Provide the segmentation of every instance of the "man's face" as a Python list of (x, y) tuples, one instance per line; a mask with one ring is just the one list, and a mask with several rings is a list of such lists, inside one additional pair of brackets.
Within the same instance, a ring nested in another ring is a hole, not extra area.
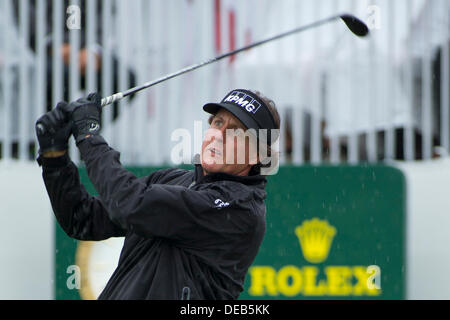
[(218, 113), (213, 117), (209, 128), (206, 133), (202, 146), (202, 155), (201, 159), (203, 169), (205, 174), (216, 172), (221, 172), (243, 176), (247, 175), (253, 165), (257, 163), (257, 159), (256, 142), (250, 134), (245, 134), (246, 128), (233, 114), (224, 109), (220, 109)]

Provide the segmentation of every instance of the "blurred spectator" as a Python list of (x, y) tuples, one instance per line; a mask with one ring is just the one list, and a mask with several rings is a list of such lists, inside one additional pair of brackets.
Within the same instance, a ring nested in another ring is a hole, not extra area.
[[(52, 84), (51, 86), (53, 67), (52, 37), (53, 31), (53, 0), (46, 0), (46, 11), (47, 17), (46, 21), (47, 73), (47, 110), (53, 109), (52, 100)], [(86, 69), (88, 57), (87, 38), (86, 33), (83, 29), (86, 24), (86, 6), (87, 0), (80, 0), (79, 2), (81, 17), (80, 48), (79, 54), (80, 90), (86, 90)], [(70, 48), (70, 32), (65, 23), (67, 17), (66, 10), (72, 3), (68, 0), (63, 0), (64, 4), (61, 16), (64, 22), (63, 44), (61, 48), (61, 52), (64, 65), (64, 100), (69, 101)], [(102, 65), (102, 57), (101, 53), (102, 45), (102, 1), (96, 1), (96, 38), (97, 42), (94, 47), (89, 49), (94, 50), (95, 58), (95, 68), (97, 79), (97, 91), (102, 92), (102, 75), (101, 71)], [(29, 32), (30, 37), (29, 41), (29, 45), (33, 52), (36, 52), (36, 31), (37, 5), (36, 0), (29, 0), (29, 21), (30, 25)], [(118, 75), (119, 69), (119, 61), (117, 55), (113, 54), (112, 62), (113, 94), (119, 91)], [(20, 17), (20, 1), (12, 1), (15, 21), (19, 29)], [(134, 73), (129, 67), (128, 72), (128, 88), (136, 86), (136, 78)], [(115, 120), (119, 114), (118, 104), (113, 104), (113, 119)], [(115, 14), (116, 10), (113, 3), (113, 8), (112, 13)], [(134, 97), (130, 96), (131, 100)]]

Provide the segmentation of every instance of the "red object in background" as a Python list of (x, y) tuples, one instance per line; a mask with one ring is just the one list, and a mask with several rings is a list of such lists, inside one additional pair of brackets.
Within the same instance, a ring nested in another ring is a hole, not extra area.
[(248, 28), (245, 32), (245, 36), (244, 41), (245, 41), (244, 45), (247, 46), (251, 44), (252, 43), (251, 30)]
[[(236, 44), (235, 15), (235, 11), (231, 9), (228, 13), (229, 31), (229, 50), (232, 51), (236, 49)], [(230, 58), (230, 65), (235, 59), (235, 55), (232, 55)]]
[(215, 16), (215, 23), (214, 27), (215, 27), (214, 33), (215, 37), (215, 50), (218, 55), (221, 51), (221, 1), (219, 0), (215, 0), (214, 6)]
[[(221, 19), (221, 0), (215, 0), (214, 5), (214, 14), (215, 18), (214, 25), (214, 34), (215, 40), (214, 38), (215, 48), (216, 54), (220, 54), (222, 50), (221, 45), (222, 38)], [(228, 9), (228, 17), (229, 51), (232, 51), (236, 49), (236, 15), (234, 9)], [(229, 60), (231, 64), (235, 59), (235, 55), (231, 56)]]

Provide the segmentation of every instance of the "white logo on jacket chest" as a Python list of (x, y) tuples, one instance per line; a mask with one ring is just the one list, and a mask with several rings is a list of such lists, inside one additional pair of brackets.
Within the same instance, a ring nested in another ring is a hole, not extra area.
[(219, 208), (218, 209), (229, 206), (229, 203), (228, 202), (224, 202), (220, 199), (216, 199), (214, 202), (215, 204), (215, 208)]

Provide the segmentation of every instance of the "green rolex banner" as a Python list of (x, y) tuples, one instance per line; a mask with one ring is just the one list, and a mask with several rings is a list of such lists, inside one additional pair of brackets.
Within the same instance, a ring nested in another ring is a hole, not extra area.
[[(276, 175), (268, 177), (267, 194), (267, 231), (260, 250), (246, 277), (244, 289), (240, 299), (405, 299), (405, 236), (406, 186), (403, 174), (395, 168), (384, 166), (308, 166), (296, 167), (282, 166)], [(122, 243), (119, 238), (100, 242), (81, 242), (68, 238), (58, 225), (56, 231), (55, 285), (56, 299), (96, 299), (115, 267)], [(89, 192), (95, 193), (84, 168), (80, 168), (81, 179)], [(160, 168), (127, 168), (139, 177)]]
[(353, 167), (285, 167), (280, 170), (278, 176), (269, 177), (267, 207), (267, 232), (260, 251), (246, 278), (246, 291), (240, 298), (249, 299), (339, 299), (343, 298), (364, 299), (404, 299), (405, 257), (404, 257), (406, 189), (403, 175), (398, 169), (382, 166), (357, 166)]

